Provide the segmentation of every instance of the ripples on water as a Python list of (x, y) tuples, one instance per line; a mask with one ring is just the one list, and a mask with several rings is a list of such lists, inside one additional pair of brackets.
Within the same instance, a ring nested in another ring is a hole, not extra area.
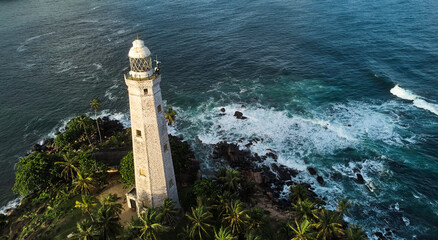
[[(13, 165), (35, 142), (52, 135), (76, 114), (88, 111), (88, 102), (95, 97), (102, 99), (105, 114), (111, 114), (127, 123), (128, 98), (122, 76), (128, 65), (127, 53), (134, 37), (140, 32), (151, 51), (161, 59), (163, 76), (162, 88), (165, 101), (178, 110), (179, 122), (169, 131), (184, 136), (196, 151), (205, 171), (218, 165), (208, 158), (212, 144), (223, 140), (236, 142), (241, 138), (250, 139), (256, 137), (265, 139), (249, 148), (260, 155), (271, 149), (277, 151), (280, 163), (303, 170), (296, 179), (314, 183), (317, 192), (331, 200), (347, 195), (355, 204), (350, 221), (364, 225), (368, 231), (384, 231), (389, 226), (398, 238), (431, 238), (437, 234), (438, 218), (438, 152), (437, 112), (438, 94), (438, 40), (438, 7), (436, 1), (357, 1), (353, 3), (300, 1), (240, 1), (231, 3), (227, 1), (175, 1), (163, 3), (155, 1), (135, 1), (125, 2), (105, 1), (93, 2), (87, 1), (63, 2), (48, 0), (33, 2), (19, 0), (0, 2), (1, 40), (0, 77), (2, 84), (0, 91), (0, 138), (1, 187), (0, 203), (5, 204), (14, 198), (10, 190), (13, 183)], [(321, 188), (305, 171), (307, 166), (315, 167), (326, 179), (327, 185)], [(372, 192), (354, 182), (353, 168), (360, 169)], [(243, 122), (232, 117), (235, 110), (241, 111), (249, 118)], [(222, 106), (228, 110), (226, 116), (219, 116), (218, 111)]]

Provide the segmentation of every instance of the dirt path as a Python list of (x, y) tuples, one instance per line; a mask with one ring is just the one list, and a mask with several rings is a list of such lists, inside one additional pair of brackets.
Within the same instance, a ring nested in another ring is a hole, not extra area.
[(107, 197), (110, 193), (112, 194), (116, 194), (119, 198), (118, 203), (122, 204), (123, 209), (121, 214), (120, 216), (121, 218), (120, 223), (124, 226), (126, 226), (128, 222), (130, 222), (132, 218), (134, 218), (137, 216), (135, 211), (133, 211), (129, 208), (128, 207), (125, 195), (126, 193), (129, 189), (125, 189), (123, 188), (123, 184), (119, 182), (120, 177), (120, 173), (109, 173), (108, 180), (108, 184), (103, 190), (96, 198), (101, 199)]

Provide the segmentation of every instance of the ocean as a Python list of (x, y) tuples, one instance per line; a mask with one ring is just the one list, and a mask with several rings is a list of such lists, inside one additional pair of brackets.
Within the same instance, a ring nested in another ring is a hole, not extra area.
[[(243, 147), (252, 138), (264, 139), (248, 147), (253, 153), (264, 154), (271, 149), (278, 154), (278, 162), (301, 171), (295, 180), (312, 183), (316, 192), (327, 199), (329, 208), (334, 208), (336, 198), (347, 197), (354, 203), (348, 222), (362, 224), (372, 238), (374, 232), (392, 233), (396, 239), (433, 239), (438, 233), (438, 46), (438, 1), (425, 0), (421, 1), (396, 0), (380, 1), (305, 1), (301, 0), (247, 1), (202, 0), (182, 1), (104, 1), (4, 0), (0, 2), (0, 204), (3, 210), (18, 203), (11, 189), (14, 182), (14, 164), (36, 144), (53, 135), (71, 118), (80, 113), (89, 112), (89, 100), (98, 97), (102, 103), (101, 115), (109, 115), (129, 126), (128, 98), (123, 76), (128, 70), (128, 51), (138, 33), (161, 63), (163, 101), (178, 112), (176, 123), (169, 131), (186, 139), (195, 151), (203, 172), (207, 174), (221, 165), (210, 158), (213, 144), (223, 141), (236, 143)], [(314, 167), (327, 183), (323, 187), (306, 171), (307, 167)], [(357, 184), (354, 172), (360, 170), (367, 185)], [(233, 117), (234, 111), (241, 111), (248, 119), (240, 120)], [(226, 116), (218, 115), (221, 108), (226, 108)], [(268, 158), (266, 164), (274, 161)]]

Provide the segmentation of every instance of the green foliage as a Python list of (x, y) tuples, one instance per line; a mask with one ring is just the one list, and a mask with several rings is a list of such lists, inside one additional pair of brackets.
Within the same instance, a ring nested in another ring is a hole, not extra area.
[(236, 171), (238, 170), (231, 169), (220, 169), (217, 174), (217, 177), (220, 183), (222, 183), (225, 189), (226, 190), (232, 192), (237, 192), (239, 189), (239, 187), (241, 180), (240, 172)]
[(168, 122), (168, 124), (169, 126), (173, 124), (175, 121), (176, 112), (171, 108), (168, 108), (164, 113), (165, 118)]
[(172, 200), (168, 198), (166, 198), (165, 200), (164, 198), (163, 205), (157, 209), (159, 213), (158, 216), (161, 220), (161, 223), (168, 226), (174, 226), (172, 225), (176, 224), (176, 217), (177, 211), (175, 207), (176, 205), (176, 203)]
[(52, 155), (48, 155), (44, 153), (38, 152), (34, 152), (19, 160), (16, 166), (16, 177), (14, 186), (12, 189), (14, 192), (20, 194), (21, 196), (25, 196), (34, 191), (40, 189), (46, 188), (52, 186), (58, 179), (58, 168), (55, 167), (54, 162), (60, 159), (56, 156)]
[(227, 228), (223, 228), (222, 225), (217, 233), (215, 230), (215, 240), (237, 240), (237, 237), (232, 235), (231, 231)]
[(307, 188), (302, 184), (297, 184), (295, 185), (290, 187), (290, 191), (289, 198), (293, 201), (301, 201), (307, 199), (308, 199), (309, 196)]
[(367, 238), (366, 234), (361, 227), (356, 225), (352, 225), (347, 229), (345, 237), (342, 239), (349, 240), (363, 240), (367, 239)]
[(110, 148), (113, 147), (121, 147), (131, 144), (131, 131), (129, 130), (125, 130), (127, 131), (120, 131), (113, 134), (107, 141), (103, 143), (103, 146), (106, 147)]
[(156, 240), (161, 232), (164, 232), (169, 230), (168, 228), (160, 224), (160, 220), (157, 211), (153, 209), (148, 208), (143, 212), (142, 212), (138, 220), (137, 221), (133, 221), (131, 225), (130, 224), (130, 229), (136, 230), (137, 228), (139, 234), (137, 235), (140, 239), (151, 240)]
[(76, 160), (77, 158), (79, 163), (79, 167), (78, 169), (81, 174), (90, 177), (94, 180), (96, 184), (101, 186), (105, 184), (107, 176), (108, 176), (107, 170), (108, 168), (106, 164), (102, 162), (96, 160), (92, 155), (92, 151), (90, 150), (85, 152), (80, 153), (76, 156)]
[(94, 128), (94, 121), (90, 118), (84, 115), (80, 115), (72, 119), (67, 123), (66, 130), (62, 133), (58, 134), (54, 140), (55, 146), (59, 148), (63, 148), (70, 145), (77, 149), (84, 143), (79, 141), (79, 138), (85, 134), (87, 135), (87, 132), (91, 132)]
[(186, 213), (186, 215), (190, 222), (189, 225), (189, 235), (191, 239), (197, 239), (201, 240), (209, 237), (209, 234), (213, 226), (209, 223), (212, 221), (213, 215), (203, 206), (201, 205), (195, 208), (191, 207), (191, 214)]
[(216, 198), (221, 192), (220, 187), (216, 182), (209, 178), (203, 178), (203, 179), (196, 181), (193, 187), (193, 192), (197, 197), (201, 197), (204, 200), (208, 200)]
[(187, 143), (183, 142), (177, 141), (177, 138), (173, 137), (169, 137), (169, 143), (171, 148), (171, 152), (174, 168), (175, 173), (181, 173), (185, 171), (185, 167), (187, 163), (188, 158), (190, 151), (190, 147)]
[(131, 150), (126, 156), (121, 159), (119, 173), (120, 171), (121, 177), (120, 182), (123, 183), (124, 187), (130, 187), (135, 184), (134, 166), (133, 153)]

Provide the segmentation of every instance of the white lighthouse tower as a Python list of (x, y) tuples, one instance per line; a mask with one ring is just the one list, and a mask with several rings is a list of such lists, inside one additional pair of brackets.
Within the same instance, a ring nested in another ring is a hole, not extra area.
[(129, 52), (130, 70), (129, 74), (124, 76), (127, 87), (128, 86), (130, 110), (135, 176), (135, 188), (127, 194), (128, 204), (131, 208), (136, 208), (139, 214), (143, 207), (157, 207), (162, 205), (165, 198), (170, 198), (179, 205), (178, 196), (167, 130), (167, 123), (164, 117), (160, 85), (161, 79), (157, 61), (155, 69), (152, 69), (151, 53), (142, 40), (136, 39), (133, 44)]

